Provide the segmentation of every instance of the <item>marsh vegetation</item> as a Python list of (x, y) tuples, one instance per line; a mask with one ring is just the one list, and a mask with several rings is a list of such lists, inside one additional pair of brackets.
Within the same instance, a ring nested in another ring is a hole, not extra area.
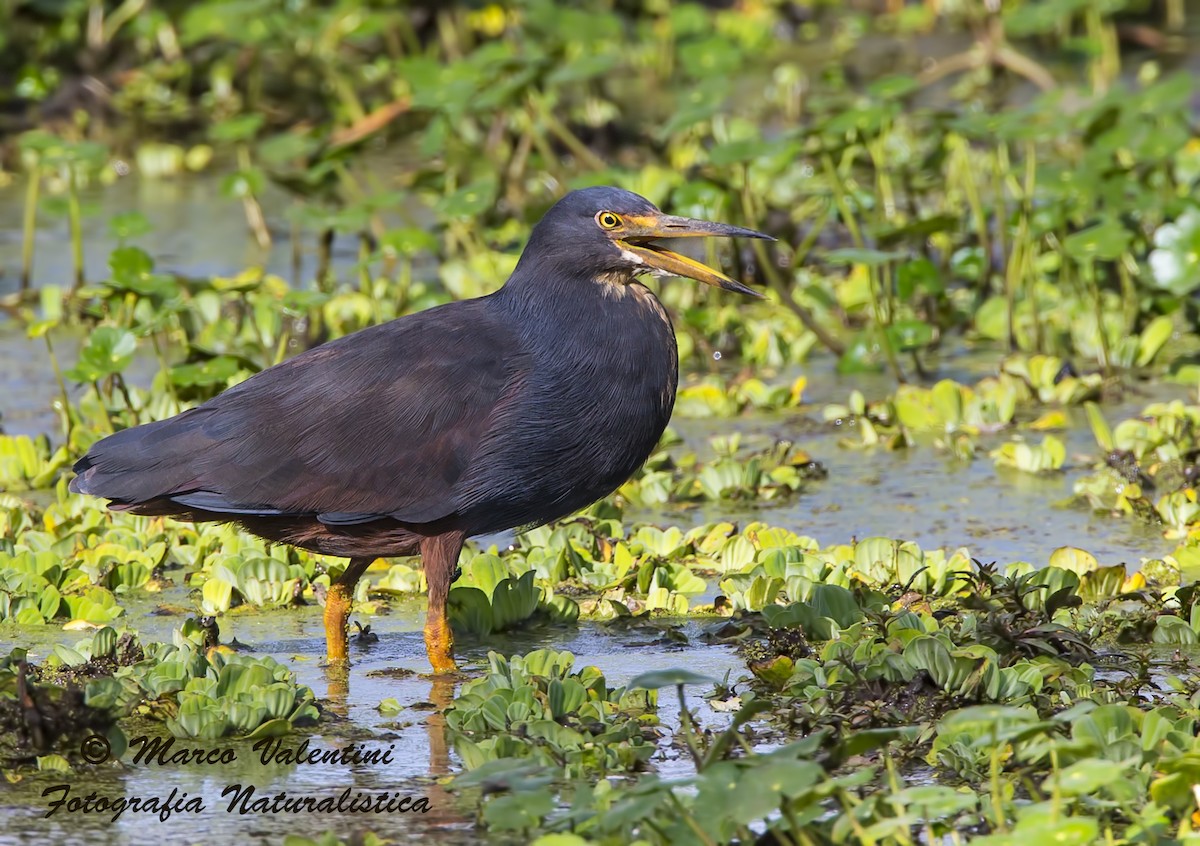
[[(657, 2), (406, 4), (207, 0), (190, 4), (68, 0), (0, 7), (0, 169), (0, 768), (9, 783), (1, 842), (66, 836), (111, 843), (150, 825), (162, 843), (193, 842), (198, 819), (215, 836), (244, 837), (248, 820), (210, 810), (204, 818), (45, 817), (44, 789), (66, 779), (120, 796), (189, 792), (215, 801), (229, 782), (305, 794), (329, 784), (426, 796), (429, 815), (255, 817), (260, 836), (323, 843), (425, 838), (439, 843), (644, 844), (1186, 843), (1194, 834), (1200, 773), (1200, 483), (1200, 152), (1194, 4), (1179, 1)], [(768, 296), (756, 303), (674, 280), (652, 283), (674, 320), (683, 372), (673, 425), (648, 463), (613, 496), (560, 523), (473, 541), (449, 598), (466, 671), (462, 679), (428, 681), (417, 620), (426, 583), (413, 561), (378, 561), (357, 589), (350, 673), (321, 668), (320, 603), (345, 562), (266, 544), (237, 529), (110, 513), (67, 491), (71, 463), (104, 434), (180, 412), (305, 348), (385, 320), (496, 289), (513, 267), (531, 224), (568, 188), (620, 184), (672, 212), (751, 226), (777, 237), (706, 257)], [(394, 765), (318, 768), (252, 753), (262, 740), (395, 749)], [(133, 762), (128, 740), (144, 735), (233, 750), (238, 764), (149, 768)], [(102, 735), (112, 759), (89, 764), (80, 741)]]

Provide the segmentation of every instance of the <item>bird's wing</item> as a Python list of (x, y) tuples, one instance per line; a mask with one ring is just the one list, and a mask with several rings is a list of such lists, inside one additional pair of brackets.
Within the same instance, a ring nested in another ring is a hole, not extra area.
[(125, 430), (98, 442), (76, 466), (75, 490), (108, 498), (117, 506), (169, 501), (187, 508), (236, 515), (314, 514), (330, 525), (356, 524), (385, 515), (407, 522), (429, 522), (455, 513), (455, 484), (463, 477), (497, 410), (518, 387), (526, 358), (514, 333), (489, 314), (482, 301), (469, 301), (429, 310), (331, 342), (260, 373), (206, 403), (170, 419)]

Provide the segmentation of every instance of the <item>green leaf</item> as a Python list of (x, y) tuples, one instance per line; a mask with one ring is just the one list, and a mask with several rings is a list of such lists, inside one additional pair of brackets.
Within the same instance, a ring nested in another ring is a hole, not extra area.
[(717, 167), (725, 167), (735, 164), (749, 162), (769, 156), (777, 155), (783, 150), (791, 145), (785, 141), (756, 138), (752, 138), (722, 143), (712, 148), (709, 155), (710, 162)]
[(818, 584), (813, 587), (808, 603), (819, 615), (834, 620), (840, 628), (846, 628), (863, 619), (864, 614), (851, 592), (847, 589), (838, 585), (826, 584)]
[(943, 785), (929, 784), (906, 788), (894, 794), (890, 801), (900, 806), (913, 811), (922, 818), (931, 820), (949, 818), (964, 811), (975, 810), (979, 800), (973, 792), (965, 792)]
[(534, 584), (535, 573), (531, 570), (521, 575), (518, 579), (508, 578), (498, 584), (492, 597), (492, 624), (495, 631), (504, 631), (531, 617), (537, 609), (543, 591)]
[(1115, 449), (1115, 443), (1113, 433), (1106, 420), (1099, 406), (1093, 402), (1089, 402), (1084, 405), (1089, 424), (1098, 445), (1107, 452)]
[(1113, 261), (1119, 258), (1129, 247), (1132, 237), (1129, 231), (1118, 220), (1106, 219), (1100, 223), (1074, 233), (1065, 239), (1064, 246), (1066, 253), (1078, 261), (1095, 260)]
[(202, 607), (205, 613), (216, 614), (224, 613), (230, 609), (232, 601), (233, 585), (224, 579), (216, 578), (211, 578), (203, 584), (202, 593)]
[(842, 248), (828, 251), (825, 256), (826, 261), (832, 265), (845, 265), (856, 264), (870, 266), (877, 266), (905, 258), (906, 254), (902, 252), (891, 252), (865, 248)]
[(632, 679), (628, 685), (629, 689), (640, 689), (655, 690), (667, 687), (682, 685), (712, 685), (720, 683), (715, 678), (683, 669), (663, 669), (641, 674)]
[(255, 137), (265, 121), (265, 116), (260, 113), (249, 113), (232, 117), (215, 124), (210, 131), (210, 138), (217, 142), (231, 143), (251, 140)]
[(389, 697), (380, 702), (377, 706), (377, 710), (385, 717), (389, 717), (397, 715), (403, 710), (403, 706), (399, 703), (397, 699)]
[(435, 207), (440, 217), (464, 220), (473, 220), (491, 208), (494, 204), (497, 185), (494, 179), (489, 178), (472, 183), (441, 199)]
[(619, 55), (614, 52), (581, 56), (573, 60), (560, 63), (547, 77), (546, 83), (554, 86), (590, 80), (604, 75), (617, 66), (620, 59)]
[(115, 240), (122, 242), (148, 234), (153, 230), (153, 226), (145, 215), (138, 211), (129, 211), (115, 214), (111, 217), (108, 224), (110, 236)]
[(73, 649), (62, 644), (55, 644), (53, 647), (54, 654), (65, 664), (69, 666), (78, 666), (87, 662), (85, 656)]
[(933, 327), (924, 321), (916, 320), (901, 320), (886, 327), (886, 331), (893, 346), (900, 351), (909, 351), (923, 348), (931, 343), (934, 337)]
[(1085, 550), (1076, 547), (1064, 546), (1056, 549), (1051, 553), (1048, 563), (1050, 567), (1057, 567), (1081, 575), (1097, 570), (1099, 565), (1095, 556)]
[(1144, 328), (1138, 339), (1138, 351), (1136, 361), (1137, 366), (1144, 367), (1149, 365), (1172, 335), (1174, 330), (1174, 324), (1171, 318), (1167, 316), (1158, 316)]
[(822, 615), (807, 603), (797, 602), (786, 606), (774, 605), (764, 605), (761, 609), (764, 618), (772, 628), (791, 628), (799, 626), (809, 639), (819, 641), (829, 640), (834, 636), (830, 618)]
[(897, 270), (897, 293), (902, 300), (910, 301), (916, 293), (931, 295), (937, 295), (944, 292), (944, 284), (936, 265), (927, 258), (922, 257), (902, 263)]
[(170, 378), (173, 384), (183, 387), (198, 387), (217, 386), (223, 388), (242, 368), (237, 359), (229, 356), (217, 356), (200, 362), (175, 365), (170, 369)]
[(260, 739), (264, 737), (273, 737), (284, 736), (291, 733), (293, 729), (292, 725), (288, 719), (273, 719), (262, 723), (245, 737), (251, 740)]
[(448, 604), (448, 612), (452, 628), (459, 633), (486, 636), (494, 630), (491, 603), (487, 594), (477, 587), (454, 587), (449, 591)]
[(132, 362), (137, 346), (136, 337), (127, 330), (109, 326), (101, 326), (93, 331), (81, 351), (79, 360), (75, 367), (65, 373), (69, 378), (82, 383), (93, 382), (122, 372)]
[(233, 172), (224, 177), (221, 182), (221, 191), (224, 196), (234, 199), (244, 199), (260, 195), (265, 187), (266, 179), (261, 169), (251, 167), (246, 169)]
[(112, 656), (115, 652), (117, 641), (117, 635), (115, 630), (109, 626), (104, 626), (93, 635), (92, 642), (91, 657), (94, 658)]
[(1060, 791), (1067, 796), (1089, 796), (1101, 788), (1128, 777), (1130, 768), (1122, 764), (1102, 759), (1087, 758), (1069, 766), (1057, 775), (1057, 784)]
[(36, 757), (37, 770), (44, 772), (71, 772), (72, 768), (69, 763), (63, 756), (56, 754)]

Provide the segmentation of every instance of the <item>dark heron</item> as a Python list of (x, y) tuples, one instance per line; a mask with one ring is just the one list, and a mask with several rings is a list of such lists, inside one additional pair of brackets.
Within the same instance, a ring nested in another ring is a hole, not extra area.
[(329, 342), (254, 375), (215, 398), (172, 418), (123, 430), (96, 443), (76, 465), (71, 491), (108, 498), (112, 509), (188, 520), (236, 522), (265, 539), (351, 560), (327, 592), (324, 620), (330, 661), (347, 659), (347, 624), (354, 586), (375, 557), (421, 555), (428, 584), (428, 614), (424, 632), (429, 660), (437, 674), (455, 670), (446, 599), (465, 538), (559, 519), (611, 493), (629, 478), (651, 453), (670, 419), (677, 388), (678, 352), (668, 313), (637, 276), (684, 276), (731, 291), (758, 296), (754, 291), (715, 270), (654, 243), (660, 239), (711, 236), (769, 237), (753, 230), (662, 214), (651, 202), (626, 190), (598, 187), (568, 193), (536, 226), (511, 278), (494, 294), (432, 308)]

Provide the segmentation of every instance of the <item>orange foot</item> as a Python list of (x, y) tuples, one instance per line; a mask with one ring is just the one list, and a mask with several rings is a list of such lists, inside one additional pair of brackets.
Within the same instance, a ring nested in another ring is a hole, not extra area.
[(324, 622), (327, 644), (327, 660), (331, 663), (348, 663), (348, 623), (352, 602), (352, 587), (335, 581), (327, 591), (324, 618)]
[(457, 671), (457, 667), (453, 657), (453, 637), (448, 618), (444, 610), (440, 614), (431, 610), (424, 629), (424, 636), (427, 649), (428, 658), (435, 674), (449, 674)]

